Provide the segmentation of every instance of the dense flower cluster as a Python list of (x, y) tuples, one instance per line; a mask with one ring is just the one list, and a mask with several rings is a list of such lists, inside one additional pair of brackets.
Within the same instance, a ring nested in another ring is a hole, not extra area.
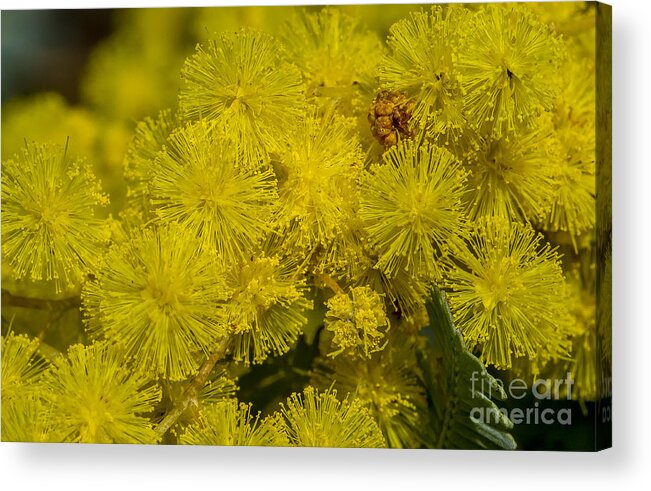
[[(422, 366), (436, 366), (436, 360), (423, 360), (426, 297), (434, 284), (445, 291), (456, 324), (468, 346), (487, 365), (520, 374), (574, 372), (581, 399), (597, 398), (594, 353), (599, 331), (595, 319), (595, 119), (594, 54), (581, 39), (561, 35), (559, 25), (524, 4), (472, 6), (400, 7), (391, 21), (349, 15), (344, 8), (293, 9), (292, 15), (242, 16), (231, 9), (216, 18), (209, 10), (132, 10), (114, 36), (96, 49), (82, 82), (83, 108), (71, 107), (53, 93), (3, 107), (2, 227), (3, 319), (15, 318), (11, 330), (3, 325), (2, 358), (3, 438), (43, 441), (362, 447), (432, 447), (424, 427), (433, 408)], [(564, 22), (582, 22), (595, 14), (588, 9)], [(200, 35), (188, 42), (191, 24)]]

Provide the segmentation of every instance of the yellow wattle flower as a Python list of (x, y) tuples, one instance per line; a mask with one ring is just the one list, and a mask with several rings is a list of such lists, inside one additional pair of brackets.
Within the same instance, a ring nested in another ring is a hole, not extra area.
[(9, 331), (7, 335), (2, 336), (1, 351), (2, 355), (1, 360), (1, 391), (3, 404), (13, 398), (20, 399), (36, 387), (38, 381), (46, 368), (45, 361), (36, 353), (40, 342), (36, 339), (30, 339), (28, 336)]
[(365, 28), (357, 18), (348, 15), (335, 7), (325, 7), (317, 13), (309, 13), (305, 10), (296, 13), (290, 20), (285, 23), (281, 32), (281, 39), (287, 48), (289, 58), (302, 70), (307, 86), (307, 94), (321, 101), (335, 101), (346, 114), (358, 112), (365, 107), (372, 86), (378, 61), (382, 54), (382, 43), (375, 33)]
[(226, 331), (223, 309), (219, 307), (228, 297), (229, 291), (225, 284), (223, 266), (211, 251), (199, 248), (197, 242), (186, 235), (184, 229), (177, 225), (137, 231), (126, 241), (111, 247), (94, 273), (96, 280), (88, 282), (83, 292), (83, 302), (87, 317), (87, 326), (93, 335), (103, 337), (120, 345), (137, 366), (151, 374), (172, 380), (181, 380), (193, 374), (199, 369), (202, 354), (206, 354)]
[(77, 344), (68, 349), (67, 356), (58, 358), (53, 368), (44, 375), (42, 396), (46, 404), (51, 405), (51, 418), (62, 435), (62, 442), (97, 443), (155, 443), (157, 439), (150, 420), (145, 415), (151, 412), (161, 396), (160, 388), (140, 372), (129, 367), (115, 346), (103, 342), (85, 346)]
[(390, 327), (390, 321), (386, 315), (383, 300), (377, 293), (367, 286), (352, 287), (349, 294), (342, 292), (336, 294), (328, 300), (324, 327), (333, 334), (332, 342), (334, 350), (328, 356), (335, 357), (342, 354), (352, 357), (364, 357), (369, 358), (373, 353), (383, 350), (386, 344), (385, 337)]
[[(570, 297), (568, 302), (571, 314), (572, 346), (570, 359), (559, 362), (556, 373), (564, 377), (567, 372), (571, 373), (575, 384), (572, 390), (572, 398), (576, 400), (595, 400), (602, 396), (601, 391), (601, 381), (598, 376), (602, 374), (598, 363), (605, 363), (598, 357), (597, 348), (596, 309), (596, 300), (594, 292), (594, 282), (590, 282), (584, 286), (576, 273), (569, 277)], [(560, 393), (561, 397), (566, 396), (568, 393)], [(566, 385), (563, 389), (567, 389)]]
[(555, 186), (552, 194), (552, 207), (541, 223), (545, 230), (564, 233), (569, 235), (576, 251), (578, 247), (579, 237), (594, 228), (596, 213), (596, 176), (595, 153), (596, 149), (595, 116), (596, 101), (594, 71), (592, 64), (582, 62), (572, 57), (565, 65), (563, 78), (564, 86), (553, 111), (554, 137), (558, 143), (555, 161), (550, 165)]
[(596, 208), (596, 187), (594, 141), (594, 136), (586, 138), (586, 131), (566, 129), (557, 131), (557, 137), (559, 142), (558, 159), (552, 168), (552, 178), (555, 185), (551, 196), (552, 200), (550, 209), (541, 221), (545, 230), (556, 232), (563, 232), (569, 234), (574, 247), (578, 249), (579, 237), (583, 234), (592, 230), (595, 224)]
[(390, 149), (383, 156), (384, 163), (373, 165), (361, 184), (359, 216), (379, 258), (377, 267), (392, 278), (405, 269), (411, 275), (433, 279), (440, 276), (439, 259), (460, 244), (464, 233), (465, 218), (462, 211), (462, 200), (466, 174), (454, 156), (445, 149), (430, 145), (419, 146), (413, 141), (406, 141)]
[(155, 167), (154, 162), (159, 152), (163, 150), (169, 136), (179, 125), (178, 119), (171, 109), (166, 109), (159, 112), (156, 118), (148, 117), (137, 123), (133, 136), (124, 158), (124, 176), (127, 183), (127, 195), (128, 205), (134, 208), (138, 212), (144, 214), (151, 210), (150, 198), (147, 187), (154, 174)]
[(251, 252), (272, 228), (272, 220), (278, 201), (275, 177), (271, 170), (253, 171), (239, 164), (239, 158), (221, 132), (209, 123), (201, 120), (174, 131), (169, 137), (163, 149), (151, 164), (153, 168), (148, 190), (155, 215), (161, 223), (180, 223), (190, 236), (197, 238), (206, 250), (214, 250), (227, 261), (237, 261), (249, 256)]
[(198, 46), (195, 54), (187, 59), (181, 73), (182, 82), (179, 97), (179, 108), (183, 117), (190, 120), (204, 119), (214, 123), (223, 129), (231, 145), (244, 156), (244, 163), (255, 169), (260, 167), (259, 161), (281, 148), (287, 140), (287, 131), (297, 123), (304, 103), (303, 98), (304, 87), (300, 71), (284, 59), (282, 46), (269, 35), (250, 29), (242, 29), (235, 32), (226, 32)]
[(307, 321), (306, 312), (312, 304), (306, 298), (307, 289), (305, 281), (296, 271), (298, 266), (294, 261), (274, 255), (261, 255), (234, 265), (227, 278), (227, 285), (233, 292), (225, 308), (225, 320), (229, 329), (234, 333), (233, 348), (234, 360), (246, 363), (261, 363), (272, 354), (277, 356), (286, 353), (296, 341)]
[(499, 135), (528, 124), (542, 112), (551, 109), (560, 89), (559, 73), (566, 51), (561, 39), (546, 25), (541, 22), (528, 7), (523, 5), (498, 4), (483, 6), (470, 17), (464, 36), (460, 37), (456, 52), (464, 103), (464, 111), (473, 127), (485, 135)]
[(594, 293), (595, 279), (594, 263), (581, 265), (570, 262), (567, 276), (568, 296), (566, 301), (569, 313), (566, 329), (568, 336), (568, 355), (554, 359), (537, 359), (532, 362), (520, 360), (513, 371), (519, 376), (526, 376), (534, 375), (534, 379), (560, 380), (571, 379), (571, 384), (563, 384), (559, 387), (549, 387), (554, 397), (563, 400), (593, 401), (601, 397), (601, 377), (604, 373), (600, 368), (600, 363), (605, 363), (599, 358), (596, 323), (596, 298)]
[[(2, 340), (2, 439), (9, 441), (342, 447), (512, 447), (519, 434), (501, 414), (494, 424), (468, 419), (467, 388), (441, 361), (440, 342), (426, 349), (429, 300), (444, 309), (447, 303), (434, 284), (444, 290), (459, 333), (480, 362), (465, 355), (463, 362), (529, 379), (573, 376), (572, 394), (584, 408), (607, 388), (612, 344), (609, 166), (596, 168), (596, 110), (595, 71), (607, 71), (609, 32), (596, 39), (597, 8), (587, 2), (569, 3), (554, 10), (539, 5), (403, 6), (376, 8), (366, 6), (197, 9), (135, 9), (115, 13), (115, 33), (92, 49), (79, 86), (80, 106), (71, 106), (56, 92), (13, 98), (2, 108), (3, 139), (2, 206), (3, 320), (11, 320)], [(608, 151), (608, 119), (605, 113), (602, 136)], [(38, 333), (38, 340), (13, 331)], [(596, 174), (602, 199), (596, 203)], [(480, 409), (495, 408), (487, 398)], [(583, 266), (581, 279), (571, 268)]]
[(348, 120), (330, 110), (322, 114), (315, 108), (311, 108), (303, 118), (300, 125), (292, 135), (290, 144), (279, 154), (276, 166), (280, 205), (277, 212), (278, 231), (290, 252), (299, 256), (313, 256), (313, 263), (318, 264), (330, 256), (338, 254), (355, 240), (350, 231), (349, 222), (354, 221), (358, 195), (357, 180), (361, 174), (364, 158), (360, 144)]
[(456, 146), (460, 144), (468, 125), (462, 112), (462, 101), (458, 70), (455, 63), (456, 47), (461, 36), (466, 35), (466, 24), (467, 10), (450, 5), (445, 8), (438, 6), (432, 7), (430, 12), (416, 12), (392, 25), (387, 42), (390, 52), (380, 64), (379, 79), (382, 88), (401, 93), (411, 100), (414, 105), (410, 123), (414, 132), (425, 131), (442, 145)]
[(464, 197), (469, 218), (473, 220), (486, 216), (496, 216), (506, 220), (515, 220), (525, 222), (537, 222), (549, 214), (552, 207), (552, 201), (557, 189), (554, 164), (559, 153), (551, 118), (546, 116), (538, 119), (532, 128), (521, 128), (498, 137), (486, 137), (468, 156), (464, 163), (468, 174), (467, 192)]
[(2, 406), (1, 429), (3, 442), (60, 443), (64, 438), (52, 417), (51, 404), (45, 403), (37, 394), (28, 394), (19, 398), (2, 398)]
[(96, 216), (99, 206), (108, 204), (108, 197), (104, 194), (89, 165), (83, 161), (71, 161), (63, 147), (28, 143), (19, 156), (2, 163), (2, 257), (11, 267), (15, 278), (39, 281), (53, 281), (56, 293), (79, 286), (85, 279), (85, 275), (100, 254), (102, 244), (107, 237), (103, 228), (103, 221)]
[(294, 393), (287, 400), (286, 404), (281, 403), (280, 413), (284, 420), (286, 434), (291, 446), (345, 448), (376, 448), (385, 447), (386, 443), (380, 429), (366, 406), (359, 399), (348, 397), (341, 402), (337, 399), (335, 390), (319, 391), (309, 386), (300, 394)]
[(201, 410), (196, 421), (187, 427), (180, 438), (180, 443), (192, 445), (248, 446), (287, 446), (287, 438), (273, 417), (269, 417), (261, 420), (260, 413), (253, 415), (250, 404), (239, 403), (235, 398), (210, 405)]
[(529, 226), (493, 217), (481, 220), (476, 226), (467, 246), (450, 259), (445, 283), (449, 292), (448, 297), (455, 322), (471, 349), (480, 347), (482, 361), (501, 369), (511, 368), (514, 358), (523, 357), (533, 360), (539, 357), (550, 359), (566, 356), (568, 312), (567, 307), (567, 291), (558, 253), (548, 244), (541, 244), (542, 237)]
[(341, 395), (353, 395), (370, 409), (391, 448), (418, 448), (422, 440), (421, 431), (427, 409), (427, 402), (425, 392), (419, 382), (414, 345), (404, 332), (392, 330), (388, 345), (382, 350), (372, 354), (371, 358), (355, 358), (340, 356), (333, 359), (326, 359), (317, 365), (313, 380), (316, 387), (325, 390), (332, 387)]

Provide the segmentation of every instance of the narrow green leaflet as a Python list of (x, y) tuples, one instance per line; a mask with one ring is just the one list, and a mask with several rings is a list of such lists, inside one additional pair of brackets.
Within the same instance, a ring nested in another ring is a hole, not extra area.
[(502, 400), (507, 397), (502, 387), (487, 371), (479, 359), (467, 350), (460, 332), (455, 328), (444, 294), (435, 287), (432, 291), (432, 296), (427, 305), (430, 325), (425, 331), (429, 341), (418, 351), (418, 359), (430, 405), (430, 429), (433, 448), (458, 449), (515, 449), (517, 444), (509, 432), (514, 424), (502, 413), (491, 399), (491, 396)]

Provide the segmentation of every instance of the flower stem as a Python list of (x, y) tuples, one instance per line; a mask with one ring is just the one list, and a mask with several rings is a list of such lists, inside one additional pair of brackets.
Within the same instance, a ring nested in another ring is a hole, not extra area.
[(345, 292), (341, 286), (330, 276), (324, 273), (315, 273), (315, 277), (321, 281), (335, 293), (338, 294), (345, 294)]
[(81, 304), (81, 300), (79, 296), (70, 297), (59, 299), (46, 299), (16, 295), (13, 294), (7, 290), (2, 289), (2, 304), (7, 306), (36, 309), (40, 310), (63, 311), (75, 308), (79, 308)]
[(199, 393), (206, 383), (216, 363), (225, 355), (231, 340), (230, 336), (224, 336), (220, 341), (215, 350), (205, 361), (194, 378), (188, 384), (181, 397), (173, 406), (160, 422), (153, 430), (161, 437), (171, 428), (192, 402), (196, 403), (198, 398)]

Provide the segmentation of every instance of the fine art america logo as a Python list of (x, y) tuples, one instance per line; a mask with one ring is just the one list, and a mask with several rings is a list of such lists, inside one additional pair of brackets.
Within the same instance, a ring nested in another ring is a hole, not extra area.
[[(572, 425), (572, 412), (570, 408), (555, 409), (550, 407), (540, 407), (540, 401), (561, 400), (572, 400), (572, 390), (574, 381), (569, 371), (565, 378), (553, 380), (540, 378), (536, 380), (529, 386), (525, 380), (518, 378), (512, 380), (506, 385), (500, 380), (496, 380), (497, 384), (502, 388), (509, 398), (516, 400), (521, 400), (531, 393), (536, 401), (532, 406), (526, 408), (516, 407), (510, 409), (479, 406), (472, 409), (470, 415), (471, 419), (476, 422), (489, 423), (497, 423), (501, 418), (500, 413), (511, 420), (515, 424), (541, 424), (550, 425), (556, 423), (563, 425)], [(479, 399), (492, 398), (494, 388), (482, 378), (480, 372), (473, 372), (470, 380), (471, 384), (472, 397)]]

